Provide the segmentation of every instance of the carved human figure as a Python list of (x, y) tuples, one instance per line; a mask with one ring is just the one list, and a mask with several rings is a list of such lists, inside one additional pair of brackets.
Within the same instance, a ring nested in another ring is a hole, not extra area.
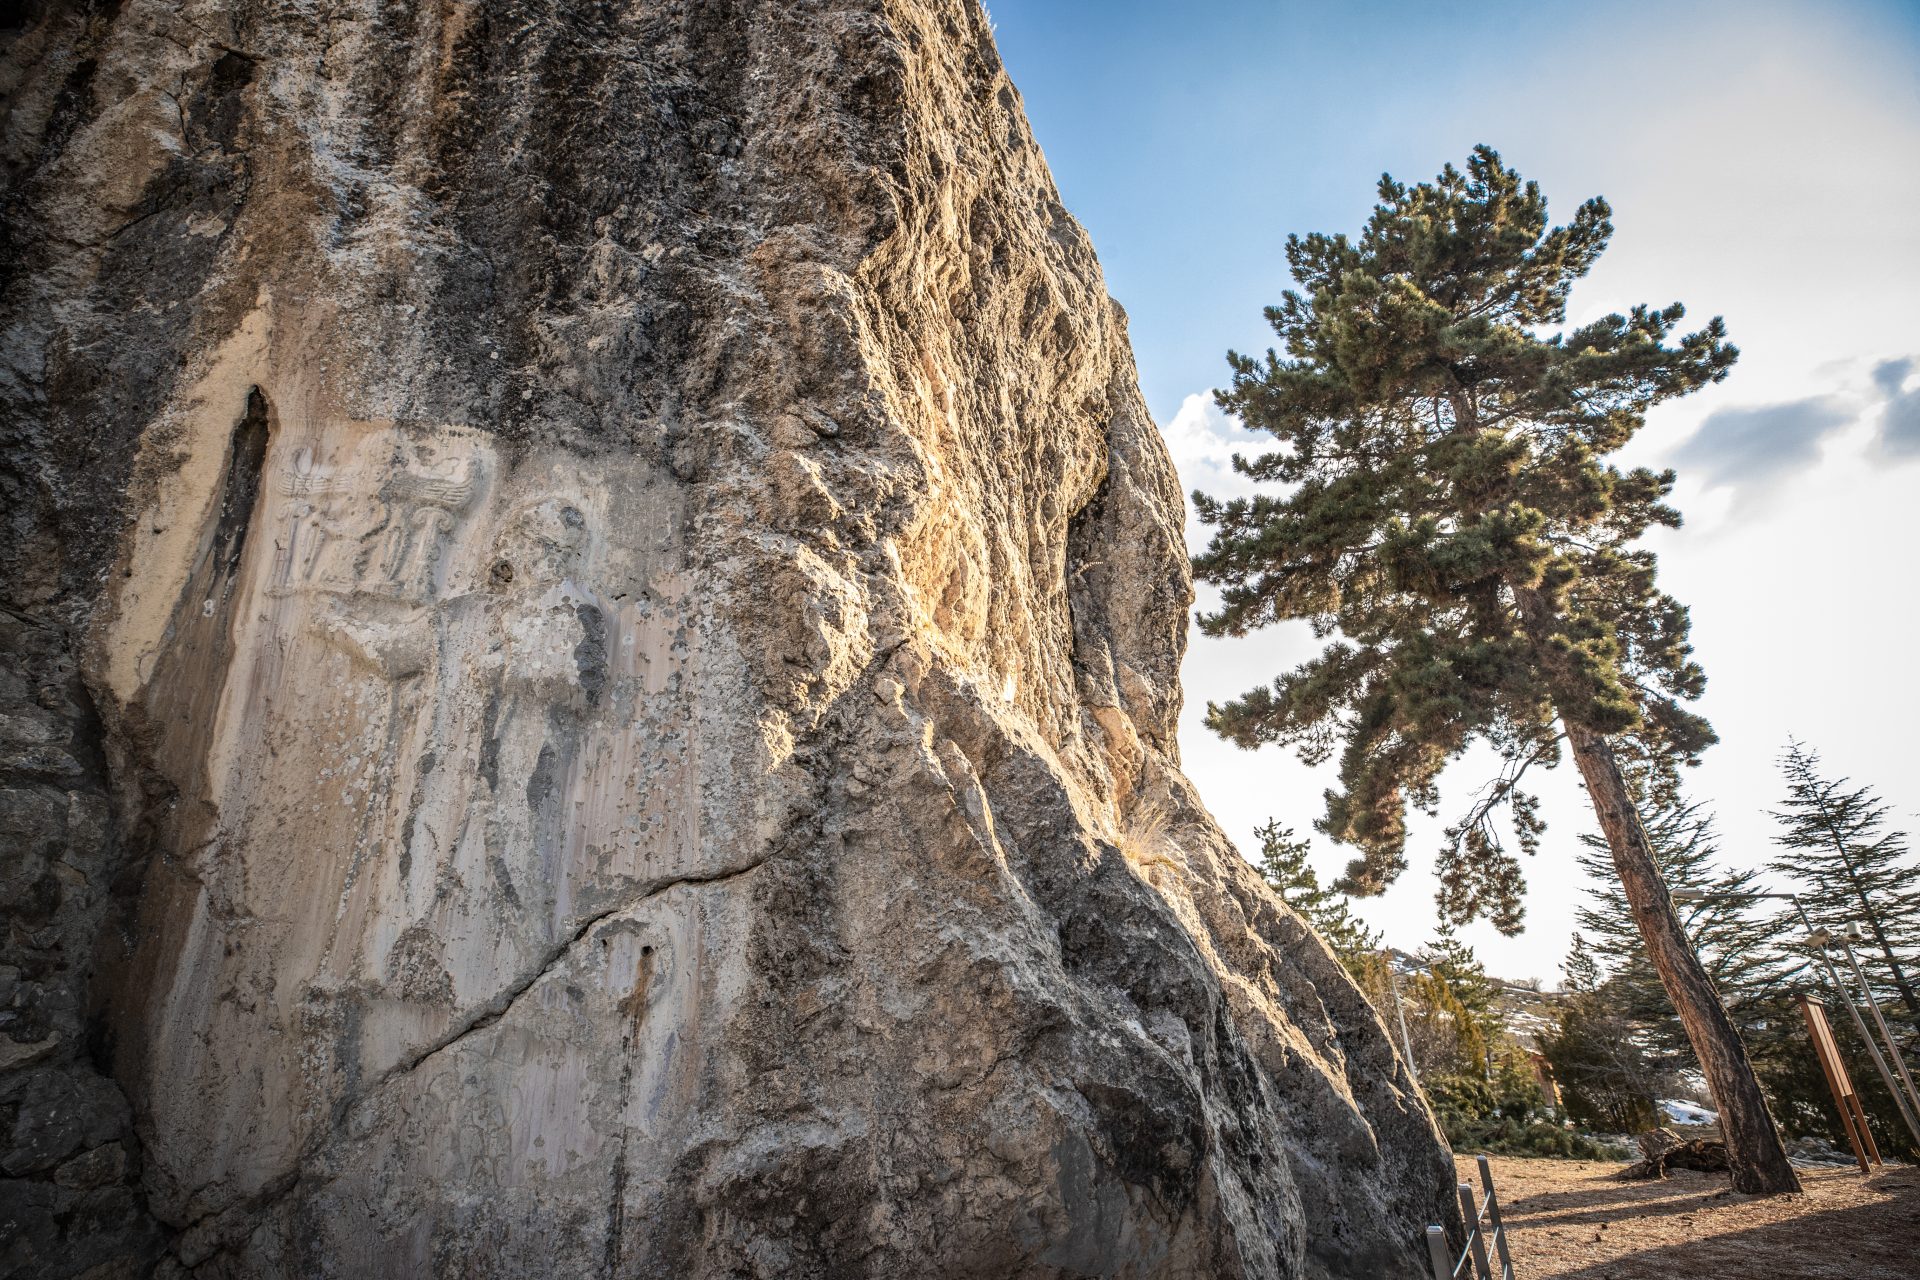
[(311, 590), (388, 596), (418, 605), (429, 603), (439, 592), (438, 572), (443, 550), (478, 493), (483, 476), (482, 463), (470, 442), (424, 440), (399, 440), (377, 462), (370, 456), (378, 451), (367, 440), (347, 443), (340, 458), (327, 458), (317, 444), (300, 448), (278, 478), (283, 524), (272, 582), (277, 592)]
[(604, 623), (592, 596), (573, 579), (588, 542), (585, 515), (573, 504), (556, 496), (522, 507), (502, 530), (490, 576), (503, 596), (496, 622), (500, 661), (492, 702), (498, 710), (488, 732), (498, 745), (493, 804), (487, 827), (487, 846), (538, 879), (531, 892), (537, 900), (552, 902), (561, 868), (557, 855), (559, 811), (582, 734), (581, 715), (588, 710), (596, 679), (590, 630), (598, 622), (601, 673), (604, 669)]
[[(480, 895), (493, 906), (557, 930), (563, 804), (574, 762), (606, 683), (605, 621), (596, 594), (576, 581), (591, 538), (583, 511), (565, 496), (549, 496), (519, 506), (503, 524), (490, 549), (482, 590), (444, 603), (453, 651), (473, 656), (460, 670), (443, 672), (437, 683), (435, 717), (468, 745), (471, 795), (456, 812), (443, 814), (437, 829), (455, 832), (448, 855), (453, 872), (469, 891), (490, 880), (496, 888)], [(520, 928), (521, 936), (538, 937), (541, 928)]]
[(442, 556), (479, 491), (484, 467), (471, 442), (429, 439), (395, 441), (383, 452), (367, 440), (354, 440), (339, 459), (326, 459), (317, 445), (299, 449), (278, 484), (285, 502), (270, 595), (304, 594), (318, 597), (316, 624), (342, 648), (393, 681), (426, 671), (433, 651), (432, 605), (443, 595)]
[(476, 456), (423, 441), (407, 444), (381, 490), (389, 516), (378, 561), (379, 576), (363, 575), (361, 587), (423, 605), (439, 594), (438, 567), (448, 539), (476, 494), (481, 474)]

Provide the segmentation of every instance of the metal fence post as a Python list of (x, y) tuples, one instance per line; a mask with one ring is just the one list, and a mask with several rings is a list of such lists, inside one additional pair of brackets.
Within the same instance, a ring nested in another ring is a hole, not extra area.
[(1429, 1254), (1434, 1280), (1453, 1280), (1453, 1265), (1446, 1242), (1444, 1228), (1437, 1225), (1428, 1225), (1426, 1233)]
[(1476, 1158), (1481, 1180), (1486, 1196), (1485, 1205), (1496, 1254), (1500, 1263), (1502, 1280), (1512, 1280), (1514, 1273), (1498, 1205), (1488, 1156), (1481, 1154)]
[(1478, 1280), (1493, 1280), (1483, 1236), (1479, 1229), (1479, 1218), (1474, 1191), (1470, 1183), (1457, 1183), (1457, 1191), (1463, 1214), (1468, 1226), (1468, 1245), (1474, 1268), (1474, 1273)]
[[(1449, 1252), (1444, 1227), (1430, 1224), (1425, 1231), (1433, 1280), (1497, 1280), (1515, 1280), (1515, 1273), (1495, 1191), (1489, 1158), (1482, 1153), (1476, 1160), (1485, 1194), (1485, 1203), (1476, 1204), (1475, 1189), (1467, 1182), (1457, 1182), (1456, 1190), (1466, 1230), (1463, 1252), (1456, 1257)], [(1491, 1265), (1487, 1245), (1490, 1236), (1500, 1269), (1496, 1272)]]

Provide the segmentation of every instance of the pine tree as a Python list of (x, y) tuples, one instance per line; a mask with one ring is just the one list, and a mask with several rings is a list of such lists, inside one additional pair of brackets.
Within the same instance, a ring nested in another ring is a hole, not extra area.
[(1541, 1037), (1541, 1047), (1561, 1088), (1563, 1104), (1577, 1123), (1613, 1132), (1636, 1133), (1653, 1127), (1657, 1120), (1655, 1093), (1660, 1084), (1660, 1072), (1648, 1059), (1634, 1034), (1635, 1029), (1603, 991), (1604, 975), (1582, 936), (1576, 932), (1564, 966), (1566, 995), (1552, 1030)]
[(1783, 809), (1772, 812), (1783, 829), (1774, 840), (1786, 850), (1769, 864), (1771, 869), (1794, 880), (1803, 904), (1817, 925), (1857, 920), (1872, 941), (1859, 957), (1877, 992), (1897, 1000), (1915, 1027), (1920, 1029), (1920, 1003), (1913, 978), (1920, 973), (1920, 864), (1911, 859), (1905, 831), (1887, 829), (1890, 808), (1868, 787), (1849, 788), (1849, 780), (1821, 777), (1818, 755), (1798, 742), (1790, 742), (1780, 762), (1788, 787)]
[(1408, 983), (1417, 1017), (1451, 1025), (1451, 1042), (1448, 1051), (1451, 1069), (1480, 1077), (1488, 1074), (1494, 1042), (1500, 1030), (1495, 1012), (1496, 987), (1470, 945), (1459, 939), (1450, 923), (1443, 920), (1437, 930), (1435, 941), (1423, 947), (1417, 957), (1423, 968), (1411, 976)]
[(1568, 955), (1562, 966), (1565, 990), (1572, 992), (1589, 992), (1597, 989), (1604, 976), (1599, 962), (1582, 934), (1577, 932), (1573, 935)]
[(1413, 1034), (1425, 1053), (1419, 1065), (1424, 1083), (1431, 1089), (1439, 1079), (1455, 1075), (1479, 1080), (1489, 1074), (1491, 1047), (1486, 1020), (1475, 1013), (1445, 979), (1429, 971), (1419, 971), (1407, 978), (1409, 1018), (1414, 1028)]
[(1670, 472), (1624, 471), (1604, 460), (1634, 437), (1652, 406), (1724, 378), (1737, 356), (1719, 319), (1671, 342), (1684, 309), (1637, 307), (1546, 338), (1539, 331), (1564, 323), (1569, 289), (1597, 261), (1611, 234), (1607, 204), (1590, 199), (1565, 227), (1549, 227), (1545, 197), (1481, 146), (1461, 172), (1448, 165), (1434, 183), (1409, 187), (1383, 176), (1379, 204), (1362, 235), (1289, 237), (1286, 256), (1301, 287), (1266, 312), (1288, 355), (1229, 356), (1234, 378), (1219, 404), (1282, 447), (1234, 466), (1251, 479), (1289, 488), (1223, 503), (1195, 493), (1196, 511), (1216, 532), (1194, 568), (1222, 591), (1220, 609), (1199, 619), (1209, 635), (1239, 635), (1280, 620), (1309, 619), (1319, 637), (1343, 637), (1274, 684), (1208, 710), (1208, 725), (1242, 747), (1288, 743), (1312, 763), (1339, 756), (1339, 777), (1319, 829), (1360, 850), (1339, 887), (1377, 894), (1405, 868), (1406, 806), (1437, 807), (1439, 773), (1476, 741), (1493, 745), (1504, 765), (1450, 830), (1441, 857), (1441, 907), (1458, 922), (1486, 913), (1507, 933), (1521, 926), (1519, 861), (1503, 847), (1494, 818), (1505, 808), (1523, 852), (1536, 850), (1542, 829), (1537, 800), (1520, 785), (1531, 766), (1552, 767), (1570, 745), (1652, 960), (1682, 1017), (1726, 1123), (1735, 1187), (1750, 1193), (1799, 1188), (1745, 1052), (1669, 901), (1624, 780), (1618, 752), (1644, 762), (1665, 790), (1714, 738), (1708, 723), (1684, 706), (1703, 692), (1705, 675), (1689, 655), (1687, 610), (1656, 587), (1654, 556), (1633, 544), (1652, 525), (1677, 526)]
[(1264, 879), (1284, 901), (1308, 922), (1356, 977), (1362, 977), (1380, 948), (1382, 939), (1353, 914), (1345, 895), (1321, 887), (1309, 860), (1310, 840), (1296, 838), (1292, 829), (1271, 820), (1253, 833), (1263, 846), (1259, 867)]
[[(1806, 962), (1784, 958), (1775, 943), (1779, 931), (1775, 922), (1753, 914), (1751, 895), (1759, 889), (1756, 872), (1720, 868), (1712, 820), (1699, 805), (1670, 795), (1662, 801), (1642, 804), (1643, 822), (1656, 864), (1670, 890), (1697, 890), (1704, 896), (1682, 908), (1682, 927), (1747, 1043), (1752, 1046), (1756, 1022), (1772, 1018), (1787, 976)], [(1647, 955), (1603, 839), (1583, 833), (1583, 849), (1575, 858), (1591, 879), (1588, 905), (1576, 909), (1577, 923), (1593, 941), (1592, 958), (1605, 972), (1606, 996), (1623, 1018), (1643, 1028), (1650, 1046), (1670, 1068), (1695, 1066), (1685, 1031)]]
[(1470, 945), (1459, 938), (1451, 922), (1442, 920), (1436, 930), (1435, 939), (1420, 950), (1419, 957), (1433, 975), (1446, 983), (1462, 1006), (1475, 1018), (1484, 1022), (1492, 1020), (1497, 994), (1497, 986)]

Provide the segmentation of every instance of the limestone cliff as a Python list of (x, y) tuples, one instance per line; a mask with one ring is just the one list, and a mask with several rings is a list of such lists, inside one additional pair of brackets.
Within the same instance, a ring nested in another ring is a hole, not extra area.
[(0, 1260), (17, 1275), (851, 1277), (1415, 1276), (1422, 1226), (1447, 1214), (1451, 1167), (1375, 1016), (1326, 951), (1236, 857), (1177, 769), (1174, 736), (1188, 585), (1179, 493), (1086, 236), (1062, 207), (977, 6), (965, 0), (105, 0), (16, 6), (5, 52), (6, 257), (0, 382), (5, 908)]

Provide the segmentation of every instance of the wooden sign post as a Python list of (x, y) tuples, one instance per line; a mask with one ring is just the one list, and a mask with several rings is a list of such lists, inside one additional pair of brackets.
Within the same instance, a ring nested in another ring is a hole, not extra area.
[(1819, 1000), (1799, 994), (1795, 999), (1805, 1017), (1815, 1052), (1828, 1083), (1849, 1141), (1862, 1172), (1869, 1173), (1869, 1156), (1874, 1164), (1885, 1166), (1869, 1129), (1863, 1109), (1851, 1081), (1826, 1018), (1824, 1006)]

